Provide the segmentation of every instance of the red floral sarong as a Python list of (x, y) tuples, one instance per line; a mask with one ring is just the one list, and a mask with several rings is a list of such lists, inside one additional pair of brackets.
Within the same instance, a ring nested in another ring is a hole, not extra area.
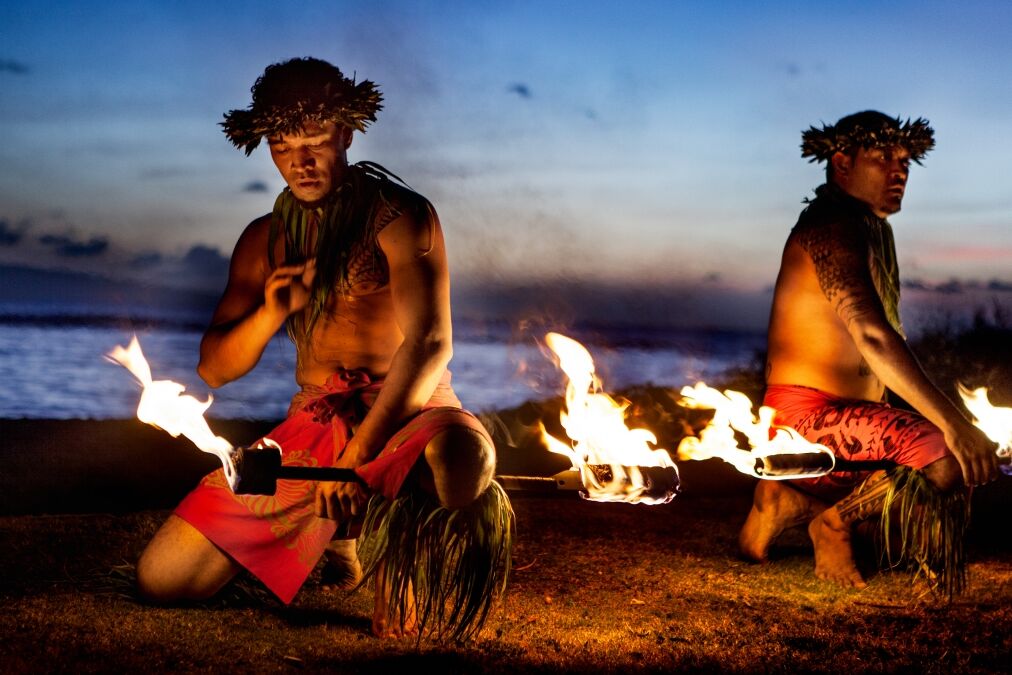
[[(229, 487), (221, 468), (210, 474), (180, 503), (175, 512), (261, 581), (284, 602), (289, 604), (316, 564), (336, 531), (336, 522), (315, 516), (315, 481), (279, 480), (275, 495), (235, 495)], [(266, 436), (282, 446), (282, 464), (301, 466), (333, 466), (382, 387), (382, 381), (372, 381), (366, 372), (342, 370), (332, 376), (324, 386), (307, 386), (293, 398), (286, 420)], [(430, 440), (447, 427), (466, 426), (485, 436), (491, 444), (487, 431), (473, 415), (465, 411), (451, 389), (447, 371), (428, 404), (396, 433), (373, 460), (355, 470), (372, 490), (393, 500)]]
[[(775, 423), (795, 428), (807, 440), (827, 446), (838, 457), (850, 460), (890, 460), (919, 470), (949, 454), (942, 432), (919, 414), (894, 408), (885, 403), (843, 398), (810, 387), (795, 385), (769, 385), (763, 403), (776, 410)], [(839, 501), (871, 472), (835, 472), (816, 478), (794, 480), (790, 483), (803, 491), (830, 502)]]

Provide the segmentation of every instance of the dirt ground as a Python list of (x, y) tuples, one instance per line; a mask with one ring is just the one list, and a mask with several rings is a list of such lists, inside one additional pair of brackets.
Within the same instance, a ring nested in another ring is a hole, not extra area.
[(117, 514), (25, 515), (0, 517), (0, 670), (6, 673), (71, 672), (404, 672), (419, 668), (438, 673), (599, 672), (1008, 672), (1012, 660), (1012, 545), (1006, 538), (1008, 478), (978, 496), (980, 516), (970, 539), (970, 589), (952, 603), (943, 603), (899, 572), (878, 572), (868, 550), (861, 557), (871, 585), (862, 591), (836, 589), (813, 576), (810, 545), (802, 529), (785, 534), (770, 565), (757, 566), (737, 558), (734, 541), (749, 504), (749, 493), (739, 490), (715, 498), (684, 494), (663, 507), (591, 503), (574, 497), (517, 497), (512, 501), (519, 521), (514, 573), (504, 600), (478, 639), (466, 644), (418, 644), (411, 638), (383, 642), (369, 636), (371, 592), (341, 593), (324, 590), (317, 571), (288, 608), (254, 593), (230, 593), (230, 600), (203, 607), (163, 608), (140, 604), (130, 596), (130, 564), (167, 513), (159, 509)]

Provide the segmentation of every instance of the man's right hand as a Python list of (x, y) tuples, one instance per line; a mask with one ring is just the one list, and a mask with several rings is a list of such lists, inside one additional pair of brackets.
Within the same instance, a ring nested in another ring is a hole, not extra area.
[(968, 422), (964, 421), (955, 432), (946, 434), (946, 443), (960, 465), (965, 485), (970, 486), (982, 485), (996, 479), (999, 471), (999, 458), (997, 454), (998, 444), (992, 441), (978, 428)]
[(305, 308), (309, 303), (312, 293), (313, 282), (316, 272), (316, 261), (314, 257), (302, 264), (281, 266), (275, 269), (268, 278), (265, 284), (264, 295), (265, 307), (269, 312), (286, 318), (292, 314)]

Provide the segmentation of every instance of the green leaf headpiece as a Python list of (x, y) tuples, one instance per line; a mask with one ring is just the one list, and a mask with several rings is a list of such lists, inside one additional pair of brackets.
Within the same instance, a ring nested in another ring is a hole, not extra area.
[(376, 121), (376, 114), (381, 108), (382, 95), (374, 82), (367, 80), (357, 83), (343, 74), (340, 69), (323, 60), (307, 57), (293, 59), (268, 66), (252, 87), (252, 103), (246, 110), (229, 110), (221, 124), (227, 137), (236, 147), (243, 148), (247, 156), (257, 147), (264, 136), (285, 133), (296, 133), (309, 123), (333, 122), (363, 132), (370, 123)]
[(837, 152), (846, 152), (860, 147), (865, 149), (898, 146), (905, 148), (913, 161), (919, 164), (924, 157), (935, 145), (934, 132), (927, 120), (920, 118), (912, 121), (908, 118), (905, 122), (876, 111), (864, 111), (841, 118), (835, 125), (825, 125), (820, 129), (813, 126), (802, 133), (802, 157), (809, 157), (811, 162), (827, 161)]

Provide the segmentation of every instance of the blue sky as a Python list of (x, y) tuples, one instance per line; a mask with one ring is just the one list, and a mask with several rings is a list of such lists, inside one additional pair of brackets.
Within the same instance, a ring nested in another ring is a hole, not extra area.
[(221, 265), (245, 223), (269, 210), (282, 183), (263, 148), (247, 159), (226, 142), (217, 125), (224, 111), (249, 104), (249, 87), (268, 63), (311, 54), (380, 84), (387, 104), (374, 128), (354, 141), (351, 158), (378, 160), (435, 202), (447, 231), (453, 276), (460, 287), (476, 288), (572, 280), (658, 291), (658, 298), (762, 296), (775, 279), (782, 242), (823, 170), (799, 158), (800, 130), (864, 108), (932, 120), (938, 147), (912, 174), (903, 211), (893, 218), (905, 278), (933, 287), (1012, 284), (1012, 193), (1009, 189), (1012, 94), (1012, 3), (627, 2), (304, 2), (295, 10), (282, 3), (140, 2), (4, 4), (0, 12), (0, 121), (6, 132), (0, 151), (0, 261), (124, 274), (180, 285), (201, 280), (194, 270)]

